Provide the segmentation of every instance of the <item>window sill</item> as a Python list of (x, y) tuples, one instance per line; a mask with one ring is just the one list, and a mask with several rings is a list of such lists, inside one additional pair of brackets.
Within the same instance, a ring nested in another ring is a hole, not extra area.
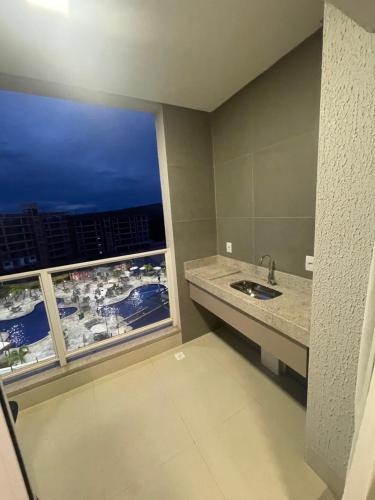
[(70, 362), (65, 367), (56, 367), (27, 378), (6, 384), (5, 388), (8, 398), (15, 398), (19, 403), (21, 410), (84, 384), (89, 383), (98, 378), (136, 363), (181, 344), (180, 328), (171, 326), (154, 332), (146, 336), (136, 338), (127, 342), (81, 358)]

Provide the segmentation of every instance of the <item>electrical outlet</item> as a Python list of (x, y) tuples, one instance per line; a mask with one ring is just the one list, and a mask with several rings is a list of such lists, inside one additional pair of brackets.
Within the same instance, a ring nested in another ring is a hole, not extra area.
[(312, 256), (306, 256), (305, 265), (305, 270), (308, 271), (313, 271), (314, 257)]
[(226, 252), (228, 253), (232, 253), (232, 243), (230, 242), (226, 242)]

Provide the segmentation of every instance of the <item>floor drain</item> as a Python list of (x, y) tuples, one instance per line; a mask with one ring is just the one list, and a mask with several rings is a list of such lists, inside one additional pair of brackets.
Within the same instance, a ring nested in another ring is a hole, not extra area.
[(179, 352), (175, 354), (176, 361), (177, 360), (181, 360), (185, 358), (185, 354), (183, 352)]

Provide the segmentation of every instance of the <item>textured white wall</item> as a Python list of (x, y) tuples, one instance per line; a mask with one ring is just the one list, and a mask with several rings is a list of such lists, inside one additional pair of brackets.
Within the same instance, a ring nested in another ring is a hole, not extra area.
[(315, 243), (315, 259), (310, 354), (309, 389), (307, 417), (307, 460), (337, 491), (340, 480), (344, 478), (353, 429), (353, 403), (359, 346), (371, 253), (375, 234), (375, 35), (366, 32), (332, 5), (326, 3), (324, 23), (322, 80)]

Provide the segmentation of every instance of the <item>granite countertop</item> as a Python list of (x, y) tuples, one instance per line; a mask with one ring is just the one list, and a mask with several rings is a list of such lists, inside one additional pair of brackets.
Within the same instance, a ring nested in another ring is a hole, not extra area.
[[(206, 258), (185, 262), (185, 276), (188, 281), (267, 325), (272, 327), (287, 336), (305, 346), (309, 347), (309, 333), (311, 310), (311, 280), (275, 271), (275, 278), (278, 285), (272, 286), (267, 283), (267, 269), (222, 256), (214, 256)], [(280, 291), (282, 295), (270, 300), (261, 300), (250, 297), (239, 291), (230, 287), (231, 282), (246, 280), (254, 281)]]

